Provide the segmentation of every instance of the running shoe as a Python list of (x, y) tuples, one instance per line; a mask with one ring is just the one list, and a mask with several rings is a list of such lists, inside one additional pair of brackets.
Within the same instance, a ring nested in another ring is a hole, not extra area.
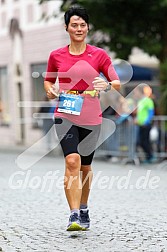
[(83, 230), (85, 230), (89, 228), (90, 226), (90, 225), (89, 210), (87, 209), (80, 209), (80, 223), (83, 228)]
[(83, 230), (83, 229), (80, 223), (80, 217), (77, 213), (73, 213), (70, 215), (69, 222), (69, 223), (67, 227), (67, 231), (78, 231)]

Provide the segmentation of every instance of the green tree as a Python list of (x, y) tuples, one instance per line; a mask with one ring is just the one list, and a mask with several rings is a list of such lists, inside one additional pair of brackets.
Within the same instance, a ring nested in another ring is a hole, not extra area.
[[(163, 112), (167, 114), (167, 0), (150, 0), (146, 1), (142, 0), (75, 0), (63, 0), (61, 8), (64, 11), (74, 4), (78, 4), (85, 7), (90, 14), (91, 27), (90, 34), (94, 44), (101, 46), (107, 45), (110, 49), (110, 50), (116, 52), (117, 56), (122, 59), (127, 59), (130, 54), (133, 47), (136, 46), (142, 49), (150, 55), (155, 55), (160, 61), (160, 75), (162, 95)], [(98, 40), (95, 35), (100, 30), (102, 35)], [(50, 0), (40, 0), (41, 3)]]

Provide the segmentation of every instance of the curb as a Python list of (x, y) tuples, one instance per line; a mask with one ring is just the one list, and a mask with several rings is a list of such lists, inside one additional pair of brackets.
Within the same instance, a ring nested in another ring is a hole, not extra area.
[[(0, 146), (0, 153), (5, 153), (20, 154), (30, 147), (31, 146), (19, 145), (15, 145), (11, 146)], [(58, 156), (62, 156), (62, 154), (60, 150), (52, 149), (54, 150), (49, 150), (51, 151), (47, 153), (46, 156), (52, 157), (53, 155), (53, 157)], [(40, 152), (40, 150), (37, 150), (36, 153), (39, 154)]]

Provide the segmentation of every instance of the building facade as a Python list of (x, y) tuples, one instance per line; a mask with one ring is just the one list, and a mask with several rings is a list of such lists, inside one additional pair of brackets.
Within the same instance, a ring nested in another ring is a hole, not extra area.
[[(55, 49), (63, 46), (69, 42), (67, 34), (64, 28), (64, 24), (63, 15), (60, 11), (61, 0), (49, 1), (39, 6), (39, 0), (0, 0), (0, 135), (1, 145), (8, 145), (23, 144), (27, 146), (31, 145), (40, 139), (42, 132), (38, 125), (39, 120), (34, 118), (34, 112), (38, 112), (39, 107), (34, 106), (33, 108), (32, 102), (42, 102), (46, 93), (43, 88), (43, 73), (46, 69), (47, 60), (51, 51)], [(141, 58), (139, 63), (149, 65), (150, 59)], [(139, 59), (139, 54), (134, 58), (132, 56), (128, 59), (131, 64), (135, 63), (135, 59)], [(159, 89), (157, 84), (157, 80), (151, 80), (151, 85)], [(126, 87), (129, 91), (135, 87), (129, 82)], [(153, 65), (158, 64), (157, 59), (153, 59)], [(140, 57), (143, 55), (140, 51)]]
[(60, 10), (61, 1), (48, 1), (47, 3), (40, 5), (38, 0), (0, 0), (0, 136), (1, 142), (5, 145), (13, 145), (18, 144), (31, 145), (41, 137), (41, 131), (38, 126), (38, 120), (33, 118), (33, 113), (37, 112), (37, 108), (31, 106), (26, 106), (22, 103), (33, 101), (43, 101), (45, 93), (43, 87), (43, 78), (42, 74), (46, 71), (47, 60), (51, 51), (68, 43), (68, 37), (66, 34), (64, 27), (63, 15)]

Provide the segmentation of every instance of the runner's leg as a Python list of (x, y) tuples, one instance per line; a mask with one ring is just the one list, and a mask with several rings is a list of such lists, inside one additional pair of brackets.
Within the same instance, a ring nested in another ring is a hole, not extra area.
[(65, 158), (65, 167), (66, 165), (65, 172), (65, 178), (64, 180), (65, 192), (68, 203), (71, 210), (74, 209), (79, 209), (80, 207), (81, 195), (82, 191), (82, 187), (80, 175), (80, 168), (81, 166), (80, 155), (76, 153), (74, 153), (67, 155)]
[(89, 195), (90, 191), (91, 184), (93, 176), (93, 173), (91, 169), (91, 165), (81, 165), (82, 182), (82, 193), (81, 198), (80, 205), (87, 205)]

